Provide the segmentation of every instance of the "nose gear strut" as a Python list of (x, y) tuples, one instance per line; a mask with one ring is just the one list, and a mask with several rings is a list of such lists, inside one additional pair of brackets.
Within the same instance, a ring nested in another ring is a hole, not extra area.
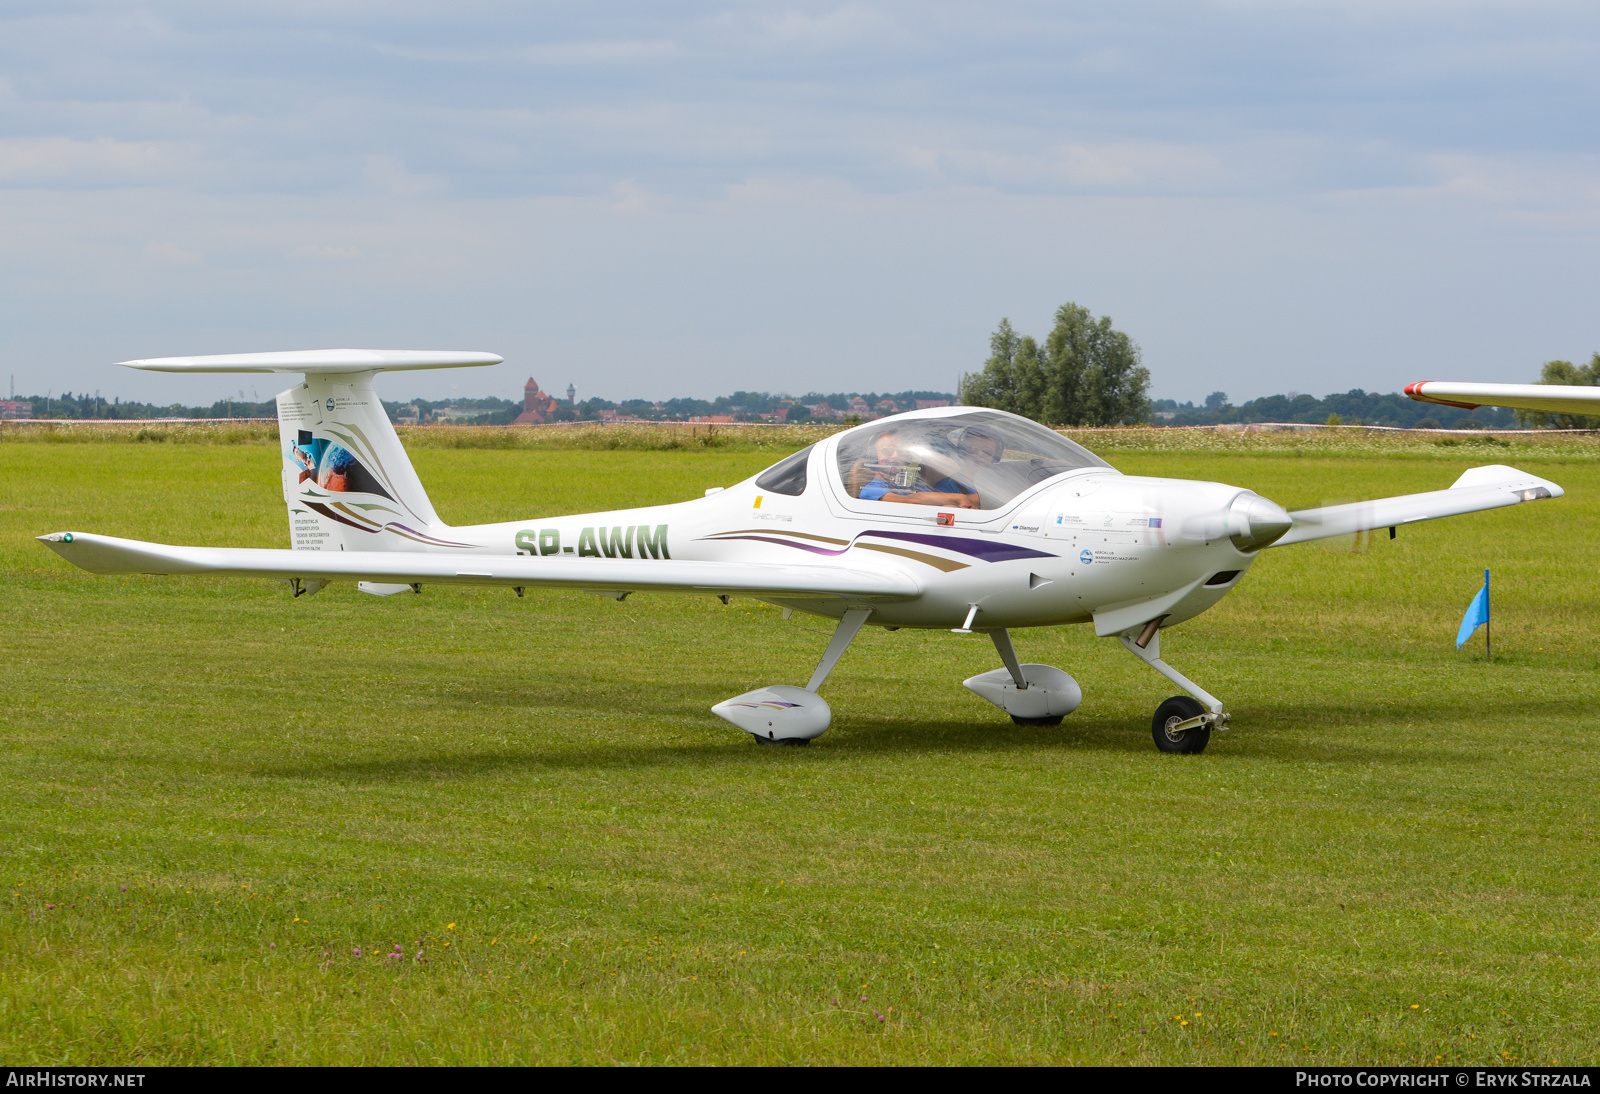
[(1118, 636), (1121, 643), (1131, 652), (1164, 676), (1189, 692), (1194, 698), (1179, 696), (1164, 701), (1155, 712), (1153, 735), (1158, 748), (1165, 752), (1198, 753), (1205, 748), (1213, 728), (1225, 730), (1230, 716), (1224, 711), (1222, 701), (1204, 690), (1162, 660), (1160, 656), (1159, 619), (1139, 628), (1131, 628)]

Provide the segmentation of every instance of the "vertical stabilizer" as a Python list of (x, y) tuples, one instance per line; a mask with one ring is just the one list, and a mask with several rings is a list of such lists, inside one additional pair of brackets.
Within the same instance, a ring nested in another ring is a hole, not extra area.
[(291, 547), (298, 550), (392, 550), (447, 549), (468, 546), (452, 541), (448, 527), (439, 519), (374, 390), (372, 372), (353, 374), (308, 374), (304, 383), (277, 395), (284, 494), (289, 513)]

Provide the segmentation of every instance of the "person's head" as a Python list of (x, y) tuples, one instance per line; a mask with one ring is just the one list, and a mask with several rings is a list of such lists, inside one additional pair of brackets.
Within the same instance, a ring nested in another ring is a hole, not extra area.
[(879, 433), (873, 438), (873, 442), (877, 463), (883, 466), (900, 466), (910, 461), (910, 454), (906, 449), (904, 439), (898, 430), (889, 429)]
[(1004, 445), (1002, 440), (978, 427), (968, 427), (960, 431), (956, 447), (963, 460), (968, 463), (983, 467), (999, 462), (1003, 455)]

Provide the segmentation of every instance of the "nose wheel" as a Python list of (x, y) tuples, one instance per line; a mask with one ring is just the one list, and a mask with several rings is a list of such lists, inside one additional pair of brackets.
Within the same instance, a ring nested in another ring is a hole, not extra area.
[(1211, 734), (1211, 725), (1202, 721), (1207, 710), (1191, 696), (1175, 696), (1166, 700), (1156, 708), (1152, 724), (1154, 742), (1159, 750), (1169, 753), (1198, 754), (1206, 748)]
[(1224, 710), (1221, 702), (1160, 659), (1159, 623), (1167, 617), (1163, 616), (1146, 624), (1143, 629), (1133, 628), (1120, 634), (1119, 639), (1126, 648), (1170, 680), (1189, 690), (1194, 695), (1175, 696), (1164, 701), (1156, 710), (1152, 724), (1154, 741), (1159, 750), (1169, 753), (1199, 754), (1207, 747), (1213, 727), (1225, 729), (1230, 716)]

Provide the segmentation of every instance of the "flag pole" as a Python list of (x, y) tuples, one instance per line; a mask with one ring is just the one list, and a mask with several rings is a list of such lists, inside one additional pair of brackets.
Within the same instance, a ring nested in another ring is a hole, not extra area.
[(1486, 661), (1492, 661), (1492, 616), (1490, 600), (1490, 571), (1486, 567), (1485, 576), (1485, 624), (1486, 646)]

